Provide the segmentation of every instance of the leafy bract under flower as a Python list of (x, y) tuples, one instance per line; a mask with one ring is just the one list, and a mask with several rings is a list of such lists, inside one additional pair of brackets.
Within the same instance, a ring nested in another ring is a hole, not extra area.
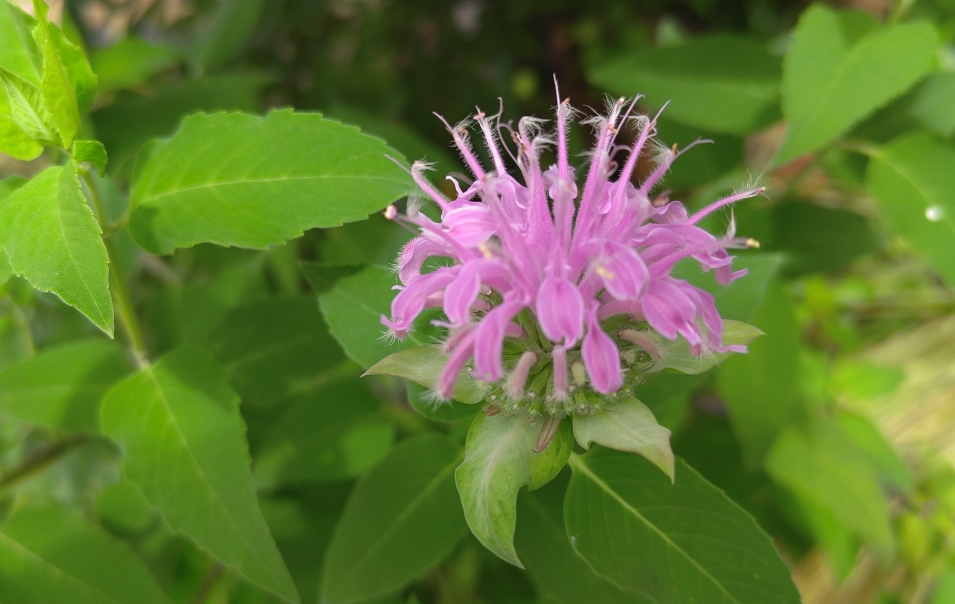
[[(748, 188), (721, 199), (690, 216), (681, 202), (669, 200), (666, 192), (651, 198), (651, 192), (681, 153), (655, 142), (657, 119), (633, 113), (635, 103), (619, 99), (602, 115), (589, 119), (596, 131), (588, 169), (581, 183), (569, 161), (567, 133), (574, 111), (566, 100), (557, 105), (555, 133), (544, 133), (541, 120), (524, 117), (515, 128), (479, 111), (474, 118), (489, 152), (492, 166), (484, 166), (470, 147), (468, 123), (447, 127), (473, 179), (465, 188), (451, 176), (457, 197), (449, 200), (423, 176), (428, 165), (416, 161), (410, 171), (417, 184), (442, 210), (437, 222), (418, 212), (412, 203), (406, 216), (389, 206), (385, 216), (411, 226), (420, 234), (403, 249), (398, 260), (399, 291), (383, 323), (397, 339), (406, 337), (419, 314), (427, 308), (442, 307), (450, 334), (442, 346), (449, 359), (438, 381), (436, 395), (448, 399), (462, 370), (494, 385), (488, 400), (505, 412), (527, 411), (531, 415), (553, 416), (594, 412), (640, 380), (641, 369), (654, 362), (656, 351), (641, 346), (635, 330), (651, 329), (668, 340), (684, 337), (694, 355), (745, 351), (745, 345), (723, 345), (723, 323), (710, 294), (670, 274), (680, 259), (692, 258), (724, 285), (746, 273), (732, 270), (728, 249), (756, 244), (731, 234), (719, 239), (696, 225), (703, 217), (734, 202), (763, 193), (762, 187)], [(640, 184), (633, 183), (639, 157), (650, 155), (657, 164)], [(450, 258), (451, 264), (423, 273), (424, 262), (431, 257)], [(542, 149), (556, 145), (556, 165), (541, 166)], [(633, 145), (618, 145), (619, 133), (628, 127), (635, 129)], [(502, 153), (510, 154), (522, 179), (510, 175)]]

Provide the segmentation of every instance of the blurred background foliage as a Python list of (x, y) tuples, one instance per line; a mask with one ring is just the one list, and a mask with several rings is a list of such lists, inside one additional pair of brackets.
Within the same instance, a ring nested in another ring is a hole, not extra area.
[[(437, 161), (437, 177), (461, 169), (435, 111), (453, 122), (503, 101), (505, 117), (552, 114), (554, 75), (575, 106), (601, 108), (606, 94), (646, 93), (646, 111), (671, 101), (659, 125), (662, 140), (684, 146), (700, 135), (713, 140), (677, 161), (667, 182), (671, 197), (695, 206), (758, 175), (768, 186), (766, 197), (741, 203), (734, 211), (737, 232), (760, 240), (763, 249), (739, 254), (750, 275), (717, 295), (723, 316), (754, 323), (769, 335), (754, 342), (750, 355), (732, 358), (705, 376), (663, 375), (636, 393), (674, 433), (674, 451), (756, 517), (787, 560), (806, 603), (955, 603), (955, 188), (955, 4), (950, 0), (855, 0), (828, 6), (856, 17), (840, 20), (848, 49), (872, 26), (884, 33), (899, 23), (930, 23), (938, 38), (929, 64), (905, 74), (906, 41), (899, 42), (877, 82), (854, 83), (851, 67), (839, 73), (849, 90), (825, 88), (826, 57), (834, 56), (805, 22), (806, 48), (820, 47), (820, 57), (787, 55), (801, 40), (793, 31), (809, 4), (786, 0), (668, 0), (585, 2), (577, 0), (70, 0), (52, 6), (68, 37), (86, 49), (99, 79), (99, 96), (84, 129), (104, 143), (111, 159), (103, 183), (115, 220), (123, 214), (136, 155), (150, 139), (172, 135), (183, 117), (199, 111), (238, 110), (257, 113), (276, 107), (316, 110), (380, 136), (407, 156)], [(301, 274), (298, 261), (386, 265), (406, 238), (398, 228), (377, 218), (320, 232), (264, 252), (199, 245), (162, 260), (137, 250), (123, 230), (115, 234), (155, 354), (185, 343), (206, 345), (225, 366), (281, 330), (281, 317), (297, 317), (296, 329), (317, 334), (312, 342), (262, 366), (245, 365), (231, 383), (242, 397), (261, 506), (305, 601), (315, 601), (322, 557), (355, 478), (382, 458), (395, 440), (430, 429), (438, 422), (459, 439), (466, 432), (468, 411), (431, 411), (396, 381), (370, 382), (338, 392), (306, 360), (318, 355), (342, 377), (355, 377), (360, 369), (328, 342), (309, 283), (321, 294), (326, 314), (335, 301), (319, 276)], [(173, 601), (184, 603), (269, 601), (166, 525), (120, 475), (115, 446), (96, 438), (66, 434), (6, 416), (0, 422), (0, 496), (4, 503), (55, 501), (77, 507), (140, 553)], [(523, 574), (489, 554), (468, 534), (445, 560), (400, 595), (377, 600), (448, 603), (580, 601), (544, 563)], [(0, 371), (60, 341), (95, 335), (95, 328), (71, 309), (14, 277), (0, 288)], [(525, 559), (560, 526), (559, 489), (550, 487), (521, 499), (517, 541)], [(815, 99), (834, 115), (842, 107), (860, 107), (819, 141), (777, 154), (787, 132)], [(36, 174), (50, 158), (24, 163), (0, 156), (0, 176)], [(590, 602), (631, 601), (608, 584), (585, 593)], [(322, 464), (287, 462), (283, 447)], [(727, 214), (708, 218), (713, 232), (727, 229)], [(589, 134), (578, 128), (572, 142), (582, 151)], [(0, 404), (11, 378), (0, 373)], [(860, 57), (860, 63), (880, 66), (880, 56)], [(258, 324), (258, 335), (237, 328)]]

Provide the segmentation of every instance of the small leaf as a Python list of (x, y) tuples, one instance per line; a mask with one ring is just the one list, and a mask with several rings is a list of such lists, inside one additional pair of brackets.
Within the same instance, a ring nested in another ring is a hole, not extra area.
[(370, 266), (355, 274), (340, 278), (331, 290), (319, 295), (320, 306), (332, 333), (349, 356), (364, 367), (369, 368), (388, 355), (404, 347), (420, 346), (428, 342), (429, 316), (422, 317), (416, 324), (416, 332), (410, 335), (402, 342), (386, 342), (383, 337), (385, 329), (381, 322), (381, 316), (389, 314), (395, 279), (387, 269)]
[(250, 471), (244, 424), (238, 410), (238, 398), (228, 386), (226, 373), (208, 353), (196, 348), (182, 348), (164, 357), (155, 366), (145, 368), (113, 389), (104, 400), (102, 414), (104, 431), (124, 448), (123, 467), (128, 478), (139, 486), (150, 503), (159, 510), (172, 528), (183, 532), (204, 548), (253, 582), (287, 602), (299, 602), (295, 587), (258, 508)]
[[(436, 388), (439, 375), (447, 363), (448, 357), (436, 346), (414, 346), (389, 355), (368, 369), (364, 375), (388, 375), (409, 380), (432, 390)], [(483, 401), (487, 390), (483, 385), (463, 371), (454, 386), (454, 399), (466, 404), (475, 404)]]
[[(647, 370), (652, 373), (668, 370), (691, 375), (703, 373), (733, 355), (733, 352), (708, 352), (702, 355), (694, 354), (690, 348), (689, 344), (685, 339), (669, 340), (652, 331), (642, 332), (644, 337), (655, 342), (660, 361), (655, 361)], [(725, 320), (722, 340), (723, 346), (738, 345), (746, 345), (756, 338), (765, 334), (757, 328), (739, 321)]]
[(792, 42), (785, 59), (782, 89), (783, 111), (788, 124), (786, 139), (776, 158), (777, 163), (783, 163), (816, 149), (848, 130), (851, 126), (915, 84), (932, 66), (938, 43), (935, 27), (925, 21), (879, 27), (872, 17), (858, 11), (841, 12), (820, 4), (815, 4), (804, 12), (794, 32)]
[(63, 31), (51, 22), (50, 32), (53, 44), (74, 91), (79, 111), (82, 115), (88, 112), (93, 105), (96, 98), (97, 86), (97, 78), (90, 65), (83, 50), (68, 39)]
[(858, 535), (870, 541), (872, 545), (884, 555), (889, 555), (893, 548), (893, 538), (890, 524), (888, 503), (880, 488), (876, 472), (863, 453), (842, 431), (837, 423), (829, 419), (816, 421), (807, 429), (789, 428), (777, 438), (765, 460), (765, 468), (772, 478), (790, 489), (802, 498), (829, 511), (842, 523)]
[(0, 376), (0, 412), (31, 423), (39, 424), (55, 429), (77, 430), (96, 433), (100, 431), (100, 404), (106, 392), (133, 369), (120, 345), (102, 340), (84, 340), (41, 351), (34, 357), (7, 368)]
[(0, 589), (5, 601), (20, 604), (48, 604), (52, 603), (89, 604), (171, 604), (146, 567), (125, 545), (101, 528), (89, 523), (79, 516), (57, 507), (19, 508), (0, 528)]
[(274, 403), (304, 390), (326, 371), (341, 363), (345, 359), (338, 345), (331, 336), (314, 299), (308, 296), (272, 299), (240, 307), (231, 311), (210, 336), (209, 349), (230, 374), (230, 381), (245, 403), (265, 405)]
[(501, 414), (489, 416), (479, 413), (469, 429), (464, 460), (455, 472), (455, 480), (468, 524), (473, 534), (491, 551), (506, 561), (523, 568), (515, 550), (513, 542), (516, 525), (516, 510), (518, 491), (525, 485), (531, 490), (541, 487), (557, 475), (566, 462), (573, 448), (573, 437), (570, 421), (563, 421), (547, 448), (538, 453), (535, 449), (542, 423), (532, 424), (523, 416), (506, 417)]
[(615, 405), (614, 409), (573, 417), (573, 431), (578, 444), (587, 451), (593, 443), (617, 450), (630, 452), (643, 456), (663, 471), (670, 479), (674, 480), (674, 458), (670, 443), (671, 432), (658, 424), (652, 412), (639, 400), (632, 398)]
[[(413, 190), (406, 174), (384, 156), (393, 152), (381, 140), (317, 115), (273, 110), (264, 118), (241, 114), (194, 115), (185, 119), (176, 136), (154, 147), (145, 165), (138, 171), (132, 187), (130, 231), (137, 243), (153, 253), (164, 254), (202, 242), (260, 248), (300, 236), (306, 229), (335, 226), (364, 218)], [(206, 152), (212, 145), (221, 151), (214, 154)], [(271, 150), (263, 156), (261, 149)]]
[(950, 285), (955, 286), (955, 175), (951, 168), (955, 159), (955, 147), (923, 134), (912, 134), (896, 140), (877, 152), (871, 159), (866, 176), (867, 191), (877, 201), (880, 213), (894, 230), (913, 246), (927, 256), (935, 269)]
[(41, 291), (52, 291), (67, 303), (75, 307), (109, 335), (113, 334), (113, 309), (108, 286), (108, 255), (100, 237), (101, 231), (86, 201), (77, 178), (75, 163), (71, 160), (67, 165), (49, 168), (20, 188), (0, 203), (0, 247), (5, 251), (13, 269)]
[[(29, 133), (20, 122), (22, 118), (22, 112), (25, 108), (34, 118), (30, 121), (38, 122), (39, 120), (28, 104), (24, 107), (18, 90), (10, 77), (5, 75), (0, 70), (0, 151), (18, 159), (29, 161), (34, 159), (42, 153), (44, 147), (42, 143), (35, 138), (33, 134)], [(21, 106), (14, 105), (19, 102)]]
[(43, 69), (40, 87), (45, 104), (49, 111), (54, 126), (58, 134), (60, 147), (68, 148), (77, 134), (81, 120), (77, 97), (65, 66), (61, 60), (47, 19), (49, 8), (42, 0), (33, 0), (34, 11), (37, 16), (37, 25), (33, 33), (34, 37), (43, 57)]
[(39, 48), (33, 38), (32, 32), (36, 25), (36, 20), (30, 15), (21, 9), (14, 3), (6, 1), (0, 3), (0, 71), (5, 71), (39, 88), (41, 80), (42, 68), (42, 57)]
[(572, 455), (570, 463), (573, 474), (565, 499), (564, 515), (567, 532), (577, 551), (598, 573), (624, 588), (637, 591), (659, 604), (705, 604), (730, 602), (734, 604), (798, 604), (801, 600), (786, 565), (780, 558), (768, 536), (759, 529), (753, 518), (681, 460), (676, 461), (675, 485), (650, 462), (638, 456), (605, 449), (598, 449), (581, 456)]
[(145, 82), (153, 75), (175, 65), (180, 56), (179, 51), (167, 46), (154, 45), (134, 37), (129, 37), (111, 46), (94, 51), (91, 56), (91, 65), (98, 78), (99, 87), (103, 92), (134, 86)]
[(700, 128), (732, 134), (748, 134), (774, 121), (779, 115), (778, 103), (780, 74), (780, 62), (758, 42), (750, 39), (715, 36), (693, 40), (679, 46), (668, 46), (646, 50), (611, 62), (596, 69), (588, 76), (592, 82), (616, 94), (629, 95), (641, 92), (652, 106), (659, 107), (669, 100), (666, 117)]
[(430, 391), (415, 382), (404, 381), (408, 397), (408, 402), (416, 411), (425, 417), (438, 421), (455, 422), (472, 418), (481, 410), (480, 406), (465, 403), (454, 400), (446, 401), (435, 401)]
[(337, 381), (300, 398), (284, 411), (257, 452), (253, 468), (253, 475), (260, 488), (272, 488), (278, 485), (306, 482), (326, 482), (339, 481), (359, 475), (375, 464), (388, 452), (394, 438), (394, 427), (378, 414), (379, 402), (363, 384), (352, 379)]
[(322, 604), (339, 604), (362, 601), (397, 590), (447, 556), (467, 529), (454, 488), (453, 474), (462, 457), (460, 446), (443, 435), (429, 433), (403, 442), (357, 484), (336, 528), (325, 559)]
[(72, 154), (74, 161), (78, 163), (86, 161), (90, 163), (97, 171), (100, 176), (103, 178), (108, 160), (106, 149), (100, 142), (96, 141), (76, 140), (73, 145)]
[(632, 591), (625, 591), (594, 572), (574, 550), (564, 528), (563, 508), (564, 496), (570, 477), (568, 470), (540, 489), (522, 492), (518, 499), (518, 519), (515, 543), (517, 551), (537, 589), (548, 598), (540, 601), (562, 604), (652, 604), (649, 600)]

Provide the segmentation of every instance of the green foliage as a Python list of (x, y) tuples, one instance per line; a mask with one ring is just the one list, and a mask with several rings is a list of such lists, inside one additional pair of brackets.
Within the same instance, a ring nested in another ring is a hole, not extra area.
[(174, 65), (180, 55), (175, 49), (167, 46), (150, 44), (138, 38), (127, 38), (117, 43), (94, 52), (90, 57), (91, 67), (97, 76), (100, 90), (105, 91), (127, 88), (144, 83), (153, 75)]
[[(432, 390), (436, 387), (440, 373), (449, 358), (435, 346), (414, 346), (389, 355), (368, 369), (364, 375), (387, 375), (406, 379)], [(485, 390), (481, 384), (469, 375), (463, 374), (458, 377), (454, 391), (454, 399), (467, 404), (475, 404), (484, 400)]]
[(244, 425), (238, 411), (238, 398), (229, 387), (225, 370), (208, 354), (198, 349), (184, 348), (171, 354), (116, 386), (104, 400), (102, 415), (104, 431), (124, 448), (123, 465), (127, 477), (141, 488), (149, 502), (159, 510), (171, 527), (188, 535), (200, 546), (233, 567), (245, 577), (288, 602), (299, 602), (295, 587), (258, 508), (252, 484)]
[(513, 541), (516, 525), (516, 510), (518, 491), (525, 485), (531, 490), (541, 487), (555, 477), (570, 456), (573, 446), (572, 429), (568, 420), (562, 421), (550, 443), (540, 452), (535, 451), (542, 427), (521, 418), (509, 418), (499, 415), (478, 414), (472, 424), (468, 434), (464, 460), (455, 472), (455, 479), (468, 524), (474, 534), (486, 547), (506, 561), (523, 568), (515, 550)]
[(72, 151), (72, 156), (75, 162), (79, 163), (84, 162), (89, 162), (91, 166), (95, 168), (100, 176), (104, 176), (105, 171), (108, 160), (106, 149), (100, 142), (96, 141), (74, 140)]
[(938, 41), (934, 26), (928, 23), (901, 24), (880, 28), (872, 17), (860, 12), (840, 12), (817, 3), (804, 13), (793, 35), (792, 45), (786, 56), (782, 89), (783, 110), (788, 126), (786, 140), (776, 159), (781, 164), (822, 146), (882, 105), (911, 87), (932, 67)]
[(622, 587), (634, 590), (660, 603), (753, 602), (799, 602), (800, 598), (791, 582), (788, 570), (765, 535), (750, 516), (682, 461), (677, 461), (675, 485), (649, 462), (633, 455), (607, 450), (596, 450), (584, 456), (570, 458), (573, 475), (566, 497), (564, 510), (567, 532), (579, 554), (597, 571)]
[(24, 604), (37, 604), (53, 602), (74, 602), (78, 604), (170, 604), (170, 600), (158, 586), (146, 567), (126, 546), (101, 528), (87, 522), (77, 514), (53, 506), (20, 509), (6, 519), (0, 530), (0, 589), (5, 599)]
[(330, 544), (325, 562), (322, 603), (332, 604), (363, 601), (394, 591), (425, 571), (447, 555), (467, 529), (454, 488), (454, 470), (462, 458), (461, 446), (438, 434), (426, 434), (407, 440), (395, 449), (358, 483), (350, 498)]
[(11, 194), (0, 205), (0, 244), (16, 274), (24, 277), (39, 290), (53, 292), (65, 302), (75, 307), (107, 334), (113, 335), (113, 307), (108, 284), (108, 258), (106, 248), (100, 236), (101, 229), (86, 201), (77, 178), (75, 163), (71, 160), (66, 166), (51, 167)]
[[(162, 254), (203, 242), (261, 248), (296, 237), (309, 228), (334, 226), (366, 217), (411, 190), (409, 183), (402, 171), (383, 156), (389, 151), (382, 141), (317, 115), (275, 110), (264, 118), (240, 114), (198, 115), (185, 120), (177, 134), (166, 142), (151, 146), (149, 156), (137, 173), (131, 196), (130, 231), (137, 243), (153, 253)], [(218, 144), (226, 151), (212, 156), (203, 150)], [(265, 147), (273, 151), (264, 157), (259, 151)], [(278, 197), (284, 200), (280, 205), (270, 201)]]

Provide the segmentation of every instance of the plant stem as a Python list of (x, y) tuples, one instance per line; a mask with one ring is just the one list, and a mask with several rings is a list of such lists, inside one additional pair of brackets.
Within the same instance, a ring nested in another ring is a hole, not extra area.
[(72, 449), (82, 445), (90, 440), (86, 435), (75, 435), (51, 444), (32, 455), (17, 467), (0, 477), (0, 492), (43, 470)]
[[(147, 352), (140, 325), (131, 300), (128, 285), (118, 269), (117, 256), (115, 246), (111, 237), (104, 234), (103, 240), (109, 259), (110, 268), (109, 273), (111, 294), (113, 299), (117, 317), (129, 341), (131, 352), (135, 360), (140, 367), (148, 367)], [(91, 177), (89, 172), (83, 172), (82, 177), (91, 199), (101, 227), (105, 232), (106, 215), (98, 187)]]

